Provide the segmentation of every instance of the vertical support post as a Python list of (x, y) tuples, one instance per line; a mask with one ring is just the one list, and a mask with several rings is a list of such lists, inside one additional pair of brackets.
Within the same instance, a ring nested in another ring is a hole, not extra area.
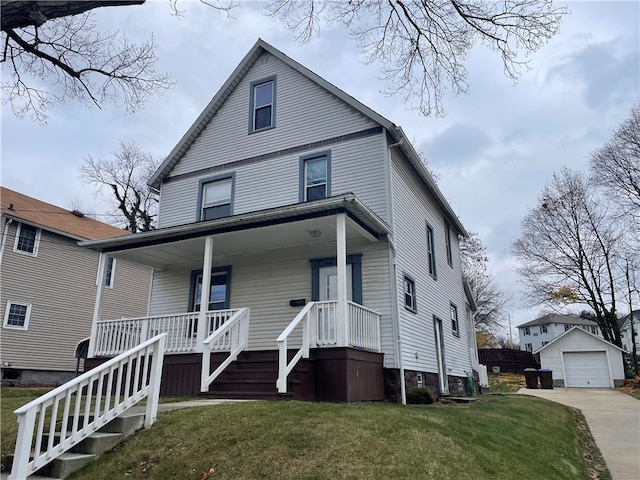
[(204, 340), (208, 335), (208, 327), (206, 323), (209, 300), (211, 284), (211, 272), (213, 261), (213, 236), (207, 236), (205, 240), (204, 261), (203, 265), (202, 286), (200, 304), (200, 311), (198, 317), (198, 329), (196, 339), (196, 352), (204, 352)]
[(91, 332), (88, 351), (88, 357), (91, 358), (95, 356), (96, 343), (97, 339), (97, 323), (100, 319), (101, 307), (102, 302), (107, 269), (106, 267), (109, 258), (107, 254), (101, 253), (99, 260), (97, 279), (97, 289), (92, 324)]
[(31, 408), (30, 410), (18, 416), (18, 423), (19, 425), (12, 470), (9, 479), (14, 480), (22, 479), (26, 478), (32, 472), (28, 472), (28, 466), (31, 450), (32, 438), (35, 426), (36, 408)]
[[(162, 371), (165, 349), (165, 345), (167, 334), (165, 333), (154, 344), (152, 354), (152, 361), (149, 375), (150, 381), (144, 423), (144, 428), (149, 428), (156, 422), (159, 400), (160, 388), (162, 377)], [(138, 369), (141, 365), (136, 365)], [(149, 354), (148, 349), (146, 354)]]
[(346, 214), (342, 213), (337, 215), (336, 220), (337, 268), (337, 301), (336, 322), (337, 346), (349, 346), (349, 324), (347, 298), (347, 265), (346, 242)]
[(279, 361), (278, 378), (276, 384), (278, 393), (286, 393), (287, 391), (287, 350), (287, 341), (286, 337), (283, 341), (278, 341), (279, 357)]

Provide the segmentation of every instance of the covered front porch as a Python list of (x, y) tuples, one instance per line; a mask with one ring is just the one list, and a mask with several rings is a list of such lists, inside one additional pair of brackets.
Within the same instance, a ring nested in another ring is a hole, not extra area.
[[(318, 201), (256, 212), (85, 244), (117, 259), (125, 259), (154, 267), (154, 277), (147, 317), (108, 319), (100, 315), (103, 285), (98, 288), (87, 366), (123, 352), (160, 333), (167, 333), (165, 371), (162, 391), (168, 394), (221, 394), (226, 390), (223, 384), (242, 363), (251, 362), (257, 390), (264, 392), (268, 382), (282, 397), (296, 389), (296, 383), (306, 383), (304, 398), (344, 401), (382, 400), (383, 394), (383, 339), (390, 323), (389, 272), (387, 242), (388, 227), (351, 194)], [(332, 382), (343, 383), (338, 390), (350, 393), (343, 395), (330, 393)], [(186, 378), (191, 379), (183, 389), (170, 385)], [(202, 292), (208, 292), (209, 303), (202, 306)], [(254, 380), (245, 380), (241, 387), (247, 391)]]

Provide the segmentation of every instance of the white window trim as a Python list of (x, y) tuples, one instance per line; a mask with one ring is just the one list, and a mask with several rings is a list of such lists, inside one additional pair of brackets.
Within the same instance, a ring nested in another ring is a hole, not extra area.
[[(453, 335), (460, 337), (460, 323), (457, 306), (455, 304), (451, 303), (450, 304), (450, 317)], [(454, 321), (453, 315), (455, 311), (455, 324), (457, 328), (453, 329)]]
[[(113, 289), (115, 275), (116, 267), (116, 258), (111, 257), (113, 261), (112, 266), (112, 271), (110, 280), (110, 284), (103, 285), (108, 288)], [(96, 285), (97, 287), (101, 279), (99, 278), (100, 272), (100, 268), (106, 257), (105, 253), (100, 253), (97, 275), (96, 273)], [(104, 274), (106, 274), (106, 265)]]
[(37, 257), (38, 249), (41, 236), (41, 229), (33, 225), (28, 225), (36, 228), (36, 236), (34, 242), (34, 248), (33, 252), (27, 252), (23, 250), (18, 249), (18, 245), (20, 237), (21, 230), (24, 223), (19, 221), (16, 231), (16, 235), (15, 235), (13, 251), (20, 254), (33, 257)]
[[(19, 330), (28, 330), (29, 321), (30, 317), (31, 309), (31, 304), (9, 300), (6, 305), (3, 326), (3, 328)], [(25, 316), (24, 325), (20, 326), (16, 325), (8, 325), (8, 319), (10, 310), (10, 306), (13, 304), (15, 305), (26, 306), (27, 308)]]

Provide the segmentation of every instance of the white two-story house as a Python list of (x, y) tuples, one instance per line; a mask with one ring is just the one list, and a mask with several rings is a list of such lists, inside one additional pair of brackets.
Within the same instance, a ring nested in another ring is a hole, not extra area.
[(573, 315), (555, 314), (551, 313), (522, 324), (518, 326), (520, 346), (520, 349), (531, 352), (535, 352), (550, 342), (555, 338), (568, 331), (576, 325), (588, 332), (602, 337), (601, 332), (596, 322)]
[(149, 181), (160, 194), (158, 230), (82, 244), (108, 256), (130, 260), (155, 268), (147, 317), (101, 321), (99, 291), (89, 353), (95, 364), (157, 333), (168, 333), (162, 390), (163, 394), (205, 394), (236, 398), (281, 396), (332, 401), (403, 400), (406, 387), (429, 386), (437, 395), (464, 394), (477, 363), (472, 316), (462, 279), (459, 254), (459, 238), (468, 234), (403, 133), (402, 129), (262, 40), (258, 40)]

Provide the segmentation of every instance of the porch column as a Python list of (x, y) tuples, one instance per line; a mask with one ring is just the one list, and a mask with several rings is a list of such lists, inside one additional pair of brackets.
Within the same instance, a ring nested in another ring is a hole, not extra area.
[(336, 220), (336, 225), (337, 231), (336, 235), (337, 253), (337, 293), (336, 324), (337, 346), (349, 346), (349, 340), (348, 316), (347, 293), (347, 265), (346, 242), (346, 214), (342, 213), (337, 215)]
[(97, 323), (100, 319), (102, 299), (103, 299), (104, 286), (106, 281), (106, 274), (107, 270), (106, 265), (108, 264), (109, 256), (101, 252), (99, 260), (97, 279), (97, 289), (92, 324), (91, 332), (88, 351), (88, 358), (91, 358), (95, 356), (96, 342), (97, 338)]
[(203, 343), (207, 336), (208, 331), (207, 320), (207, 315), (211, 283), (211, 273), (213, 258), (213, 236), (207, 236), (205, 240), (204, 258), (202, 280), (202, 286), (200, 304), (200, 311), (198, 317), (198, 327), (196, 339), (196, 352), (203, 352)]

